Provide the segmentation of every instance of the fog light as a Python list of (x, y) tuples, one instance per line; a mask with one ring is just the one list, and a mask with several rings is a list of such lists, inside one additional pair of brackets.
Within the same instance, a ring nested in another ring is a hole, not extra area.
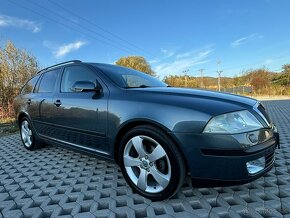
[(255, 174), (264, 169), (265, 167), (265, 157), (261, 157), (261, 158), (251, 161), (250, 161), (246, 163), (247, 169), (250, 175), (251, 174)]

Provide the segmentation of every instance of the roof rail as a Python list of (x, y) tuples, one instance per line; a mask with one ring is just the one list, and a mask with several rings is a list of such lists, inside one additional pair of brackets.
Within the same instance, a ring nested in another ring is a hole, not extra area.
[(39, 71), (38, 72), (37, 74), (41, 72), (55, 67), (64, 65), (70, 63), (79, 63), (82, 61), (78, 60), (69, 60), (71, 61), (62, 62), (58, 64), (53, 65), (45, 68)]

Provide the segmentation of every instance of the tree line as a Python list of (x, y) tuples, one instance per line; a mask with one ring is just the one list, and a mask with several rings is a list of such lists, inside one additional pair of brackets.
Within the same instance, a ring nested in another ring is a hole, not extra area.
[[(241, 76), (231, 77), (221, 77), (221, 90), (224, 91), (233, 92), (239, 94), (269, 95), (290, 95), (290, 64), (282, 65), (282, 71), (278, 73), (272, 72), (265, 68), (261, 68), (242, 72)], [(169, 75), (164, 78), (164, 81), (168, 84), (172, 86), (181, 87), (200, 88), (214, 90), (218, 90), (217, 82), (217, 78), (213, 77), (196, 77), (184, 75), (179, 76), (175, 75)]]
[[(0, 118), (13, 115), (12, 104), (13, 100), (19, 93), (24, 84), (39, 70), (39, 65), (37, 60), (33, 55), (22, 49), (17, 48), (11, 41), (8, 41), (3, 48), (1, 46), (0, 49)], [(240, 94), (274, 95), (290, 95), (290, 64), (286, 64), (282, 66), (282, 71), (278, 73), (272, 72), (265, 68), (261, 68), (242, 72), (242, 76), (230, 77), (221, 77), (221, 83), (222, 91), (234, 92)], [(200, 88), (204, 89), (217, 90), (217, 78), (213, 77), (196, 77), (185, 75), (168, 75), (162, 80), (172, 86), (179, 87)], [(118, 65), (127, 67), (144, 72), (152, 76), (156, 76), (156, 74), (144, 57), (138, 56), (130, 56), (128, 57), (122, 57), (115, 63)]]
[[(290, 95), (290, 64), (286, 64), (282, 66), (282, 71), (278, 73), (272, 72), (266, 68), (251, 69), (241, 73), (241, 76), (229, 77), (221, 77), (221, 91), (231, 92), (239, 94), (269, 95)], [(213, 90), (218, 90), (217, 79), (216, 77), (197, 77), (186, 75), (168, 75), (163, 79), (165, 83), (169, 84), (171, 86), (178, 87), (199, 88)], [(144, 72), (150, 75), (156, 76), (156, 73), (152, 69), (150, 65), (143, 57), (135, 56), (130, 56), (128, 57), (123, 57), (118, 60), (115, 64), (127, 67)]]

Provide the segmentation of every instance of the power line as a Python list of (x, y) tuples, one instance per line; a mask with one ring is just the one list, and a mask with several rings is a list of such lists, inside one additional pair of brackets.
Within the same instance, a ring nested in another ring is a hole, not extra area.
[[(132, 43), (127, 40), (124, 39), (116, 34), (109, 31), (100, 26), (85, 18), (77, 14), (66, 8), (60, 4), (54, 1), (50, 0), (47, 0), (52, 4), (53, 4), (57, 6), (68, 13), (69, 13), (78, 18), (92, 25), (106, 33), (122, 41), (139, 50), (148, 54), (150, 54), (147, 51), (142, 48), (139, 47)], [(152, 56), (151, 53), (150, 56)]]
[[(85, 34), (85, 33), (77, 29), (63, 23), (59, 22), (59, 21), (44, 15), (36, 11), (22, 5), (13, 1), (14, 0), (10, 0), (10, 2), (24, 9), (36, 14), (49, 20), (56, 23), (61, 25), (73, 31), (77, 32), (81, 34)], [(132, 52), (128, 50), (118, 46), (95, 37), (96, 36), (90, 36), (90, 37), (95, 39), (105, 44), (107, 44), (118, 49), (125, 51), (130, 54)]]
[(71, 23), (72, 23), (77, 26), (91, 33), (95, 34), (104, 39), (110, 42), (121, 46), (128, 50), (130, 50), (132, 49), (128, 47), (123, 45), (118, 42), (107, 37), (91, 29), (84, 26), (79, 25), (77, 22), (69, 19), (68, 18), (56, 13), (52, 10), (48, 8), (46, 8), (41, 5), (40, 4), (33, 1), (30, 1), (30, 2), (38, 7), (44, 9), (42, 10), (48, 11), (52, 14), (53, 14)]

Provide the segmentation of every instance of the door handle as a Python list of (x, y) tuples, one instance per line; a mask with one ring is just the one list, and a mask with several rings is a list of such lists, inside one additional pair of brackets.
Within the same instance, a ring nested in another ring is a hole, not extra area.
[(54, 105), (58, 107), (62, 104), (60, 100), (56, 100), (54, 103)]
[(31, 103), (31, 99), (28, 99), (27, 102), (28, 105), (32, 104)]

